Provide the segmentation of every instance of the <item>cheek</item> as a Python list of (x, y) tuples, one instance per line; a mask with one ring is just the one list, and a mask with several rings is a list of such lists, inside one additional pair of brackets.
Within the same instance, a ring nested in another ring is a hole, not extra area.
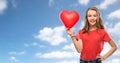
[(92, 19), (89, 17), (87, 17), (87, 20), (90, 21)]
[(97, 18), (99, 17), (95, 17), (95, 20), (99, 19)]

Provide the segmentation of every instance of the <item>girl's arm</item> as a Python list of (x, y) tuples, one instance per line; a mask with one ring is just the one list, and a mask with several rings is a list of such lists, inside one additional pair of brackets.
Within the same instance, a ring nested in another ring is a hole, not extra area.
[(82, 40), (80, 38), (77, 42), (76, 37), (71, 37), (74, 45), (78, 53), (81, 53), (83, 45), (82, 47)]
[(106, 54), (101, 57), (102, 60), (104, 60), (110, 56), (116, 51), (117, 47), (114, 41), (112, 39), (108, 42), (111, 47), (111, 48)]
[(81, 53), (82, 47), (82, 40), (80, 38), (77, 42), (76, 37), (74, 34), (74, 33), (71, 29), (67, 29), (66, 32), (70, 35), (74, 45), (78, 53)]

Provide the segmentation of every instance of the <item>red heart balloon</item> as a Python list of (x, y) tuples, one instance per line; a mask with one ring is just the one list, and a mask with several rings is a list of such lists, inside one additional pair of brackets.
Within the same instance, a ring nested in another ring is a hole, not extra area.
[(64, 11), (61, 11), (60, 16), (61, 21), (66, 28), (72, 28), (78, 21), (80, 16), (79, 15), (76, 11), (72, 11), (70, 12), (66, 10), (62, 10)]

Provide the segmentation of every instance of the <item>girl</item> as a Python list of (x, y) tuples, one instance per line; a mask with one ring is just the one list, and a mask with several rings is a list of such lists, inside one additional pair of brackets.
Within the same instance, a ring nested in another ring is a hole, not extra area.
[[(77, 35), (75, 36), (74, 32), (70, 29), (67, 29), (66, 32), (70, 35), (76, 49), (78, 53), (81, 53), (80, 58), (80, 63), (103, 63), (100, 61), (104, 60), (114, 53), (117, 48), (117, 47), (115, 43), (106, 31), (105, 31), (102, 21), (99, 10), (95, 7), (90, 7), (86, 12), (84, 23), (84, 25), (83, 29), (78, 31)], [(101, 56), (100, 54), (103, 48), (104, 42), (107, 42), (111, 47), (111, 48), (105, 55)]]

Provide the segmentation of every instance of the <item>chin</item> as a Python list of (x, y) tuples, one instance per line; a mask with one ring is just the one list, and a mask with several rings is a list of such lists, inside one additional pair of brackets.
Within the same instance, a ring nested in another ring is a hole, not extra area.
[(96, 24), (94, 23), (89, 24), (92, 25), (92, 26)]
[(95, 26), (95, 23), (92, 23), (89, 25), (94, 26)]

